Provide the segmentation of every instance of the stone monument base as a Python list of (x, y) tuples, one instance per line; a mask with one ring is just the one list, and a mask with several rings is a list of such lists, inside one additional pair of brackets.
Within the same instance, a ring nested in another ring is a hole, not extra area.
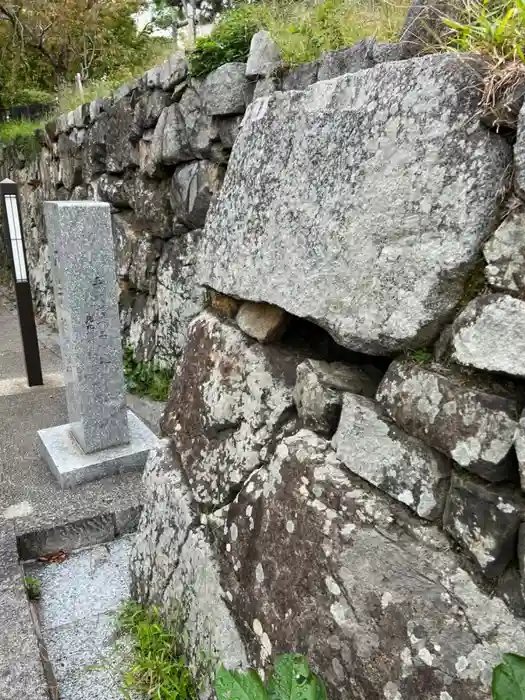
[(158, 439), (150, 429), (128, 409), (128, 420), (130, 439), (128, 444), (103, 450), (89, 454), (85, 453), (72, 435), (71, 423), (38, 431), (40, 453), (63, 489), (126, 471), (144, 468), (149, 451), (158, 444)]

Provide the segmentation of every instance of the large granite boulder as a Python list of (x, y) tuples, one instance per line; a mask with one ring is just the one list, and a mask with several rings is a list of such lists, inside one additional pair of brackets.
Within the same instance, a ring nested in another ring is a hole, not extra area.
[(400, 427), (452, 458), (461, 466), (490, 481), (503, 481), (517, 476), (515, 462), (510, 453), (518, 426), (519, 410), (517, 401), (509, 396), (499, 395), (486, 386), (481, 389), (462, 375), (451, 373), (436, 365), (428, 367), (413, 361), (395, 361), (390, 366), (378, 390), (377, 398), (390, 416)]
[(278, 653), (293, 651), (305, 653), (326, 681), (330, 700), (395, 700), (416, 698), (423, 700), (479, 700), (489, 696), (492, 669), (505, 651), (525, 653), (525, 624), (513, 616), (502, 600), (482, 591), (461, 564), (447, 539), (436, 527), (425, 525), (379, 492), (369, 490), (339, 463), (327, 441), (306, 430), (280, 442), (268, 467), (255, 471), (231, 505), (207, 515), (194, 508), (191, 491), (176, 458), (167, 446), (150, 458), (145, 474), (146, 499), (132, 556), (133, 593), (143, 602), (158, 604), (168, 620), (185, 601), (188, 657), (192, 661), (201, 648), (209, 649), (228, 666), (252, 665), (263, 670)]
[(374, 354), (388, 354), (432, 340), (462, 296), (464, 283), (482, 244), (496, 222), (499, 192), (510, 162), (510, 149), (505, 140), (476, 123), (482, 78), (465, 57), (438, 55), (386, 64), (318, 83), (301, 92), (280, 92), (251, 104), (233, 149), (224, 185), (207, 219), (199, 267), (199, 281), (220, 292), (248, 300), (272, 303), (295, 315), (310, 319), (328, 330), (339, 343), (351, 349)]
[(452, 341), (453, 359), (462, 365), (492, 372), (504, 373), (525, 378), (525, 301), (503, 294), (490, 294), (471, 301), (454, 322), (452, 332)]
[(343, 398), (343, 407), (338, 427), (332, 442), (338, 457), (351, 471), (415, 511), (422, 518), (433, 520), (442, 516), (450, 480), (450, 462), (445, 456), (405, 433), (385, 418), (379, 406), (372, 399), (347, 393)]
[(292, 396), (297, 364), (304, 358), (284, 349), (261, 345), (246, 337), (238, 328), (221, 321), (211, 313), (205, 311), (189, 325), (186, 344), (176, 370), (172, 393), (161, 423), (163, 433), (172, 437), (181, 457), (181, 462), (197, 501), (215, 507), (224, 504), (252, 472), (268, 462), (279, 436), (293, 428), (295, 421)]

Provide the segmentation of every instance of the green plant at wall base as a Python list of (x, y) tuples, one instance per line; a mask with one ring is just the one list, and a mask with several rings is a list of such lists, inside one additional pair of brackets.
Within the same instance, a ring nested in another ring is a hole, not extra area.
[(525, 696), (525, 658), (516, 654), (508, 653), (503, 655), (503, 662), (493, 669), (492, 685), (492, 696), (493, 700), (524, 700)]
[(327, 700), (326, 690), (323, 681), (315, 674), (311, 670), (305, 657), (298, 654), (285, 654), (277, 658), (275, 665), (269, 676), (266, 688), (257, 672), (251, 669), (246, 672), (231, 671), (221, 668), (216, 675), (215, 689), (218, 700)]
[(34, 578), (29, 576), (24, 578), (24, 583), (27, 594), (30, 600), (39, 600), (41, 596), (41, 582)]
[(173, 375), (171, 371), (159, 367), (153, 362), (139, 361), (135, 359), (133, 349), (129, 346), (125, 348), (123, 361), (124, 365), (124, 373), (128, 391), (143, 396), (148, 396), (152, 399), (158, 401), (164, 401), (168, 399)]
[(167, 630), (162, 621), (158, 610), (154, 607), (146, 608), (133, 601), (127, 601), (120, 610), (117, 621), (117, 629), (120, 633), (129, 635), (132, 645), (132, 657), (130, 667), (122, 675), (122, 692), (125, 698), (143, 697), (158, 700), (198, 700), (198, 689), (186, 664), (181, 641)]

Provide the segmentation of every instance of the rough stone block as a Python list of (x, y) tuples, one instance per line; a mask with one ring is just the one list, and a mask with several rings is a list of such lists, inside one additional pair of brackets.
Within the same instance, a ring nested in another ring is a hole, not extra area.
[(297, 366), (297, 378), (293, 396), (299, 416), (303, 423), (304, 427), (319, 433), (332, 436), (337, 427), (341, 413), (344, 392), (373, 398), (377, 389), (378, 382), (360, 366), (351, 366), (340, 362), (330, 363), (310, 359)]
[(498, 183), (504, 183), (510, 160), (510, 149), (506, 141), (477, 123), (481, 85), (478, 64), (447, 53), (385, 64), (318, 83), (303, 91), (280, 92), (251, 104), (235, 143), (222, 190), (208, 217), (199, 262), (198, 281), (228, 296), (278, 305), (290, 313), (317, 323), (346, 348), (372, 354), (390, 354), (433, 341), (462, 297), (465, 281), (496, 219), (499, 205)]
[(482, 390), (473, 382), (469, 383), (466, 377), (445, 370), (436, 365), (428, 367), (412, 361), (395, 361), (390, 365), (377, 393), (377, 398), (392, 419), (404, 430), (452, 458), (462, 467), (490, 481), (502, 481), (516, 477), (515, 462), (510, 453), (517, 429), (519, 412), (516, 400), (507, 396), (501, 396), (491, 392), (489, 385)]
[(515, 185), (521, 196), (525, 198), (525, 103), (523, 103), (519, 112), (517, 126), (516, 142), (514, 148)]
[(236, 316), (242, 302), (238, 300), (216, 292), (213, 290), (209, 291), (210, 306), (215, 312), (221, 316), (232, 319)]
[(493, 372), (499, 372), (525, 378), (525, 301), (503, 294), (492, 294), (480, 297), (469, 303), (453, 324), (451, 345), (454, 360), (463, 365)]
[(375, 44), (375, 39), (368, 38), (360, 41), (351, 47), (325, 53), (320, 59), (317, 80), (320, 81), (328, 80), (349, 73), (353, 73), (365, 69), (370, 68), (374, 65), (373, 48)]
[(216, 119), (216, 123), (220, 139), (225, 148), (231, 149), (240, 130), (243, 117), (240, 115), (229, 117), (219, 117)]
[(216, 69), (205, 78), (202, 87), (202, 98), (210, 115), (214, 116), (224, 115), (241, 114), (245, 111), (247, 82), (245, 75), (247, 65), (243, 63), (227, 63)]
[(81, 448), (73, 436), (74, 426), (70, 424), (44, 429), (38, 432), (40, 453), (62, 488), (70, 488), (88, 482), (132, 470), (139, 470), (144, 467), (150, 450), (157, 446), (158, 438), (131, 412), (127, 413), (129, 437), (127, 444), (87, 453)]
[(282, 90), (286, 91), (293, 90), (302, 90), (315, 83), (318, 79), (319, 61), (314, 61), (300, 65), (292, 69), (283, 77), (282, 84)]
[(503, 487), (490, 486), (475, 478), (464, 473), (454, 473), (451, 480), (451, 485), (443, 518), (443, 526), (448, 533), (464, 546), (476, 561), (485, 575), (490, 578), (495, 578), (501, 574), (515, 555), (518, 530), (524, 511), (524, 504), (517, 493)]
[(178, 221), (183, 223), (191, 229), (202, 228), (212, 199), (218, 194), (224, 178), (224, 166), (204, 160), (199, 160), (177, 168), (172, 178), (171, 185), (171, 203), (173, 211)]
[(515, 446), (519, 467), (522, 490), (525, 491), (525, 410), (521, 416), (518, 429), (516, 432), (515, 441)]
[(183, 52), (176, 52), (169, 57), (160, 67), (160, 72), (159, 79), (162, 90), (169, 91), (182, 82), (186, 77), (188, 70), (188, 65)]
[(203, 645), (214, 650), (230, 668), (249, 664), (267, 673), (276, 654), (300, 647), (325, 680), (330, 700), (368, 699), (477, 700), (490, 697), (492, 668), (501, 661), (501, 652), (525, 650), (525, 621), (514, 616), (498, 595), (484, 588), (465, 570), (464, 560), (437, 526), (425, 524), (382, 493), (368, 488), (337, 460), (327, 441), (304, 429), (279, 443), (268, 467), (254, 473), (230, 505), (208, 514), (202, 526), (193, 504), (193, 497), (175, 453), (168, 446), (152, 456), (145, 473), (145, 505), (132, 555), (132, 595), (145, 604), (157, 604), (168, 617), (180, 609), (181, 592), (187, 592), (189, 657), (196, 658)]
[(160, 160), (166, 164), (175, 164), (193, 159), (194, 155), (191, 149), (186, 131), (184, 119), (178, 104), (173, 104), (163, 111), (156, 126), (152, 142), (152, 148), (155, 154), (159, 151), (161, 155)]
[(279, 48), (268, 32), (264, 30), (254, 33), (251, 41), (249, 54), (246, 66), (246, 77), (250, 79), (263, 77), (264, 78), (273, 75), (282, 67), (282, 60)]
[(279, 307), (262, 303), (244, 302), (241, 306), (237, 314), (236, 319), (237, 324), (242, 331), (262, 343), (275, 342), (282, 336), (286, 328), (289, 318), (288, 314)]
[(487, 265), (485, 273), (488, 282), (495, 290), (513, 293), (525, 293), (525, 210), (521, 208), (511, 212), (483, 247), (483, 252)]
[(450, 477), (450, 462), (445, 456), (405, 433), (385, 419), (379, 406), (367, 398), (345, 393), (343, 400), (343, 408), (337, 431), (332, 441), (337, 456), (351, 471), (412, 509), (422, 518), (433, 520), (442, 515)]
[(171, 396), (161, 423), (162, 434), (172, 437), (197, 502), (216, 506), (224, 503), (253, 470), (265, 466), (278, 437), (295, 426), (292, 395), (297, 365), (304, 358), (283, 348), (260, 345), (247, 338), (241, 331), (230, 324), (220, 320), (210, 312), (204, 312), (192, 321), (187, 332), (187, 340), (177, 367)]
[(413, 0), (406, 17), (405, 23), (401, 31), (399, 43), (405, 46), (408, 55), (413, 56), (435, 51), (442, 46), (447, 36), (452, 30), (444, 23), (443, 19), (448, 17), (454, 19), (460, 7), (453, 0)]

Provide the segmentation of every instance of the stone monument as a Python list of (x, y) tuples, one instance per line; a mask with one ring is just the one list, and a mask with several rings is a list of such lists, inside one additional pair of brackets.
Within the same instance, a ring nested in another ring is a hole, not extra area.
[(77, 201), (73, 202), (45, 202), (44, 209), (65, 378), (69, 424), (38, 431), (41, 453), (62, 487), (68, 487), (126, 470), (143, 468), (150, 449), (156, 446), (157, 438), (126, 406), (126, 398), (118, 306), (114, 248), (109, 203)]

